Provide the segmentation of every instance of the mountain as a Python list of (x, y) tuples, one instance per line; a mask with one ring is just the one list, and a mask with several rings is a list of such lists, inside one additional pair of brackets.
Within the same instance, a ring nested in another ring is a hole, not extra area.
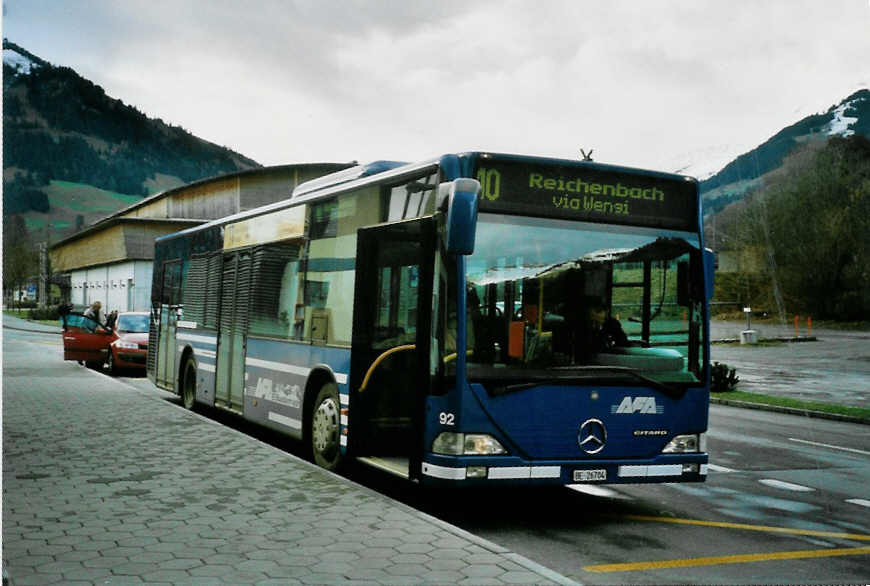
[(92, 222), (148, 195), (204, 178), (259, 167), (258, 163), (236, 152), (201, 139), (183, 129), (146, 116), (135, 108), (107, 95), (101, 87), (82, 77), (70, 68), (53, 65), (4, 38), (3, 45), (3, 193), (4, 215), (22, 214), (29, 230), (41, 232), (39, 239), (55, 241)]
[(754, 149), (737, 157), (718, 172), (700, 183), (705, 216), (717, 213), (730, 204), (739, 201), (761, 185), (763, 176), (779, 168), (787, 156), (802, 147), (809, 145), (821, 146), (829, 137), (836, 136), (846, 137), (855, 134), (870, 137), (870, 89), (860, 89), (824, 112), (808, 116), (794, 124), (785, 128)]

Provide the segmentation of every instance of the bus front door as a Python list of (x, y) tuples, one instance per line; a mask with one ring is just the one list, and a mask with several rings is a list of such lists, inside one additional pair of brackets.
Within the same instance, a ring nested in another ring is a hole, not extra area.
[(430, 359), (432, 300), (432, 280), (434, 257), (434, 220), (425, 218), (358, 230), (350, 386), (350, 409), (348, 433), (348, 448), (350, 455), (377, 458), (389, 468), (401, 474), (394, 466), (405, 465), (409, 478), (419, 478), (422, 453), (424, 400), (431, 384)]

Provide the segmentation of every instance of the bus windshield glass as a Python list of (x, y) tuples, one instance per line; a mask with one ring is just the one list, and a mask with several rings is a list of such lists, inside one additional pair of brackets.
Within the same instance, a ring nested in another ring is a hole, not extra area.
[(660, 382), (697, 384), (702, 379), (703, 320), (703, 275), (698, 235), (690, 232), (480, 213), (475, 251), (467, 260), (468, 330), (467, 350), (469, 379), (535, 380), (586, 375), (595, 371), (619, 380), (640, 376)]

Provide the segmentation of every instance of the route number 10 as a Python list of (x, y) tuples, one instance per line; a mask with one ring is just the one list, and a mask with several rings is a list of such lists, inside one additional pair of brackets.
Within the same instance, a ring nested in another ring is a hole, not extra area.
[(491, 201), (494, 201), (499, 198), (500, 192), (500, 186), (501, 180), (500, 173), (494, 169), (486, 169), (482, 168), (478, 170), (477, 179), (481, 185), (481, 193), (483, 197)]

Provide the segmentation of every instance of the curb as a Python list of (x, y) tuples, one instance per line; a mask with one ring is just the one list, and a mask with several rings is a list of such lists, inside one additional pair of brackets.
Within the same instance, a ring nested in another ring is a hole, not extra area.
[(711, 396), (710, 403), (751, 409), (783, 413), (808, 417), (868, 425), (870, 425), (870, 420), (853, 416), (829, 413), (818, 411), (750, 402), (716, 398)]
[[(760, 338), (757, 343), (772, 342), (795, 343), (810, 342), (816, 342), (820, 340), (815, 336), (802, 336), (796, 337), (793, 336), (789, 337)], [(740, 338), (723, 338), (719, 339), (711, 340), (711, 344), (735, 344), (740, 343)], [(751, 346), (755, 344), (745, 344), (743, 345)]]

